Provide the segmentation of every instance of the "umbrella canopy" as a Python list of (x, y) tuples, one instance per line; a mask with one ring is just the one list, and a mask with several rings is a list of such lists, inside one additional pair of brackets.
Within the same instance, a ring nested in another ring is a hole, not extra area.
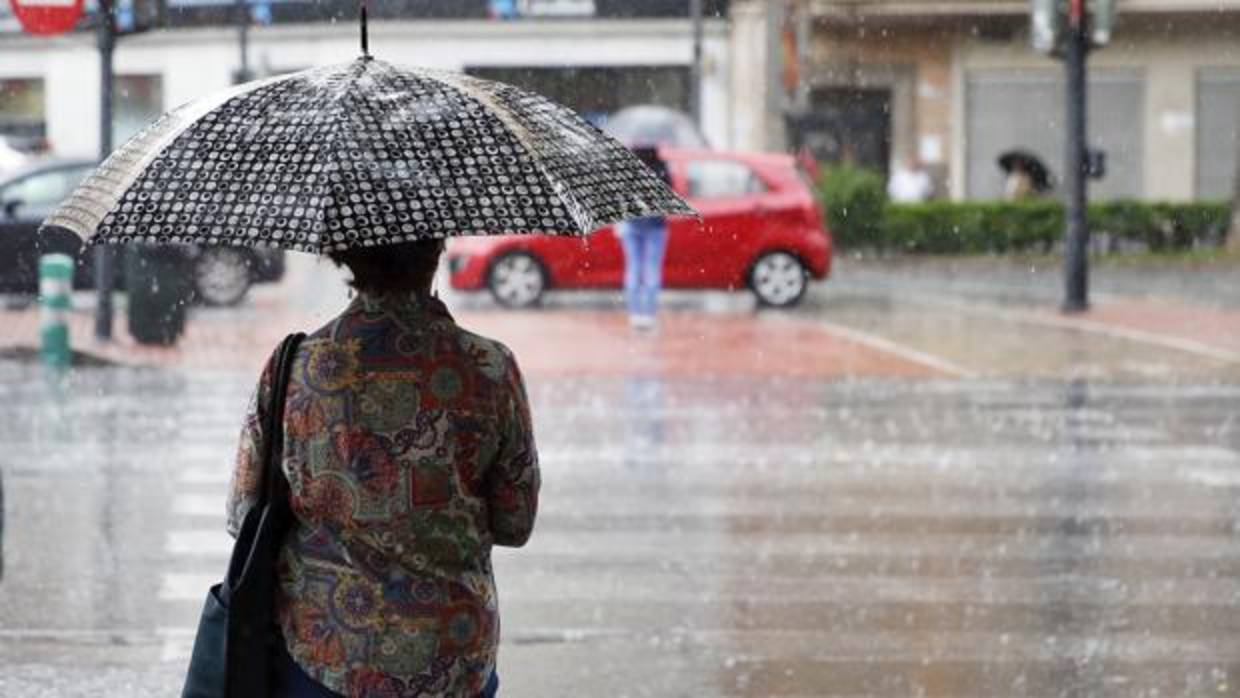
[(1039, 192), (1049, 191), (1052, 187), (1051, 177), (1048, 169), (1038, 156), (1030, 152), (1022, 150), (1014, 150), (1002, 153), (998, 159), (999, 167), (1006, 173), (1010, 173), (1016, 169), (1022, 170), (1028, 174), (1035, 190)]
[(511, 86), (444, 72), (404, 69), (365, 56), (353, 62), (248, 83), (180, 107), (161, 118), (113, 153), (42, 226), (67, 228), (92, 243), (140, 243), (270, 246), (320, 253), (350, 248), (453, 236), (530, 233), (582, 235), (620, 220), (650, 215), (697, 215), (627, 149), (564, 107)]
[(640, 105), (622, 109), (610, 117), (603, 125), (605, 131), (628, 146), (634, 147), (663, 145), (688, 148), (707, 148), (708, 144), (691, 118), (682, 112), (667, 107), (652, 105)]

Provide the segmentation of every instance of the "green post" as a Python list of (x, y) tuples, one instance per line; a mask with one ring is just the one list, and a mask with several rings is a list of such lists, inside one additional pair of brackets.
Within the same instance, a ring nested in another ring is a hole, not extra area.
[(39, 291), (41, 310), (41, 354), (45, 364), (54, 367), (67, 367), (71, 361), (67, 318), (71, 305), (71, 297), (74, 262), (68, 255), (56, 253), (41, 256), (39, 264)]

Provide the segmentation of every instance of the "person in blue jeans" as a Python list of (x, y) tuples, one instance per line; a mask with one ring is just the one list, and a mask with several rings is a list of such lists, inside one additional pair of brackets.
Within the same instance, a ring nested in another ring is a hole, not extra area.
[[(668, 226), (665, 217), (656, 216), (635, 219), (619, 224), (618, 231), (623, 248), (625, 260), (624, 293), (631, 324), (637, 329), (653, 329), (656, 325), (659, 293), (662, 285), (662, 274), (668, 235)], [(634, 155), (670, 185), (670, 176), (667, 165), (659, 156), (657, 145), (643, 145), (633, 148)]]
[(631, 324), (637, 329), (651, 329), (655, 327), (659, 293), (662, 285), (662, 271), (667, 239), (667, 221), (661, 217), (647, 217), (633, 220), (620, 224), (619, 231), (625, 258), (624, 293)]
[(519, 13), (516, 0), (490, 0), (489, 4), (491, 16), (496, 19), (507, 20), (516, 19), (519, 15)]

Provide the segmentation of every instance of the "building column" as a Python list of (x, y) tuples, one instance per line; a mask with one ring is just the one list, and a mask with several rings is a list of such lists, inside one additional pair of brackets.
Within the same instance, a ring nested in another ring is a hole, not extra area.
[(730, 9), (731, 26), (730, 41), (730, 95), (729, 104), (732, 146), (738, 150), (757, 151), (769, 149), (771, 125), (776, 116), (769, 108), (771, 48), (769, 41), (768, 11), (767, 3), (762, 0), (737, 0)]

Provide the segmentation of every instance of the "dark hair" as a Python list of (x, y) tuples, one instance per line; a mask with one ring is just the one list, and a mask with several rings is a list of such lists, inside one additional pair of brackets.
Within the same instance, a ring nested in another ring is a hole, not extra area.
[(377, 294), (421, 290), (429, 287), (435, 274), (444, 244), (443, 240), (434, 239), (328, 252), (328, 257), (338, 265), (347, 266), (353, 274), (352, 286), (359, 291)]
[(659, 151), (657, 146), (638, 146), (631, 149), (636, 157), (666, 183), (670, 185), (671, 181), (670, 174), (667, 164), (659, 155)]

